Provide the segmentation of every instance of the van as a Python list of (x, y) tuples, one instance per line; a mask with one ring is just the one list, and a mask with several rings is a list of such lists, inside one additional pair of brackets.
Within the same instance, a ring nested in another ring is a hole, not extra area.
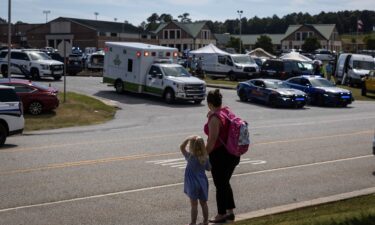
[(116, 92), (121, 93), (125, 91), (148, 94), (164, 98), (167, 103), (172, 103), (176, 100), (194, 101), (194, 103), (199, 104), (205, 99), (206, 93), (206, 83), (199, 79), (190, 75), (185, 68), (177, 63), (178, 50), (174, 48), (153, 45), (141, 43), (127, 42), (106, 42), (103, 75), (103, 82), (114, 85)]
[(208, 76), (214, 78), (224, 78), (228, 77), (232, 81), (239, 79), (247, 79), (254, 78), (259, 72), (259, 68), (255, 61), (249, 56), (244, 54), (229, 54), (225, 55), (220, 55), (204, 56), (202, 59), (202, 68)]
[(335, 72), (335, 76), (338, 82), (341, 82), (341, 84), (348, 84), (350, 87), (356, 84), (360, 85), (363, 79), (370, 71), (375, 69), (375, 65), (374, 58), (368, 55), (354, 54), (341, 54), (338, 59)]

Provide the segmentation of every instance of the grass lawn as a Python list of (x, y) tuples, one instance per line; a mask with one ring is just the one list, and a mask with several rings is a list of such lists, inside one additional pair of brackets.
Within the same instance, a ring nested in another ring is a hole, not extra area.
[(365, 196), (317, 206), (304, 208), (284, 213), (261, 217), (243, 221), (237, 222), (234, 225), (375, 225), (375, 194)]
[(98, 100), (94, 98), (87, 96), (75, 93), (70, 93), (70, 92), (66, 94), (66, 101), (67, 102), (63, 103), (63, 93), (59, 93), (59, 97), (60, 103), (59, 107), (55, 110), (51, 112), (47, 112), (40, 115), (35, 115), (25, 114), (25, 130), (30, 131), (68, 127), (77, 126), (99, 124), (110, 120), (114, 117), (116, 110), (113, 106), (109, 106)]

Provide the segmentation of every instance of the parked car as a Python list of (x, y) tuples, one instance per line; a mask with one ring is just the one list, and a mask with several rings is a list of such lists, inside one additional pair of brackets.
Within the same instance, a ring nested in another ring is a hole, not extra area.
[(314, 59), (316, 60), (325, 61), (331, 61), (335, 59), (335, 58), (331, 51), (324, 49), (319, 49), (315, 51)]
[[(83, 69), (83, 61), (81, 56), (79, 55), (74, 54), (70, 54), (67, 60), (66, 69), (66, 74), (68, 74), (74, 76), (81, 72)], [(47, 56), (48, 55), (54, 60), (64, 63), (64, 58), (57, 52), (47, 52)]]
[(363, 82), (361, 86), (361, 92), (362, 96), (366, 96), (368, 92), (369, 93), (375, 93), (375, 70), (371, 70), (373, 71), (370, 71), (368, 75), (367, 75), (363, 78)]
[(337, 87), (331, 82), (324, 78), (320, 76), (316, 76), (312, 75), (313, 76), (300, 76), (291, 78), (286, 81), (286, 84), (293, 88), (298, 89), (307, 93), (311, 101), (310, 102), (321, 106), (326, 105), (341, 106), (345, 107), (350, 104), (354, 101), (351, 91), (341, 88)]
[(101, 71), (103, 70), (104, 62), (104, 53), (103, 51), (99, 51), (92, 54), (88, 55), (87, 60), (87, 68), (88, 70), (97, 71)]
[(306, 93), (297, 89), (293, 89), (285, 85), (283, 81), (274, 79), (254, 79), (243, 82), (240, 82), (237, 86), (237, 93), (241, 101), (252, 101), (256, 100), (264, 102), (273, 107), (280, 106), (290, 106), (298, 108), (302, 108), (308, 100)]
[(280, 79), (284, 80), (289, 78), (292, 77), (302, 75), (309, 75), (313, 74), (313, 66), (311, 62), (305, 62), (293, 60), (270, 59), (269, 59), (262, 64), (260, 75), (263, 78), (267, 78)]
[[(52, 59), (45, 53), (39, 50), (32, 50), (24, 49), (26, 50), (21, 50), (11, 49), (11, 73), (23, 75), (26, 77), (30, 77), (36, 80), (48, 76), (52, 77), (56, 80), (60, 80), (63, 74), (64, 64), (58, 61)], [(4, 50), (0, 52), (0, 67), (3, 77), (8, 77), (8, 72), (7, 57), (8, 51)]]
[(5, 86), (0, 84), (0, 147), (3, 146), (8, 136), (22, 133), (24, 128), (24, 119), (23, 114), (22, 103), (19, 98), (16, 94), (13, 87)]
[(24, 111), (29, 113), (35, 115), (41, 114), (42, 112), (49, 111), (56, 109), (59, 105), (59, 101), (57, 97), (58, 90), (54, 88), (45, 86), (37, 83), (25, 80), (19, 79), (12, 79), (9, 83), (9, 79), (0, 79), (0, 85), (5, 85), (14, 87), (15, 91), (22, 101)]

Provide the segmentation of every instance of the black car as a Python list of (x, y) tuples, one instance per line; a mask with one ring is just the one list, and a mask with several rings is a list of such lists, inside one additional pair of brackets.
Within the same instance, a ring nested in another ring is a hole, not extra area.
[(308, 62), (304, 62), (292, 60), (273, 59), (269, 59), (263, 63), (261, 68), (260, 75), (263, 78), (269, 78), (285, 80), (291, 77), (302, 75), (309, 75), (313, 74), (313, 67), (312, 63)]
[[(66, 73), (73, 76), (77, 74), (83, 70), (83, 64), (81, 58), (78, 56), (80, 55), (71, 54), (68, 58), (66, 68)], [(64, 59), (59, 53), (55, 52), (47, 52), (47, 54), (53, 59), (62, 62), (64, 62)]]
[(302, 91), (295, 89), (290, 88), (289, 86), (285, 85), (283, 81), (274, 79), (254, 79), (243, 82), (240, 82), (237, 87), (237, 93), (241, 101), (260, 101), (265, 103), (273, 107), (280, 106), (291, 106), (297, 108), (301, 108), (307, 103), (308, 99), (306, 94)]

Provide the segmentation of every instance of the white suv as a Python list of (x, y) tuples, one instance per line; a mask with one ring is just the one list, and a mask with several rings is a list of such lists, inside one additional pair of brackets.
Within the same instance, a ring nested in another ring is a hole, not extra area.
[[(28, 78), (30, 77), (36, 80), (42, 77), (52, 77), (56, 80), (60, 80), (63, 74), (64, 64), (61, 62), (51, 59), (46, 53), (36, 50), (21, 50), (11, 49), (11, 73), (24, 75)], [(7, 58), (8, 50), (4, 50), (0, 52), (0, 69), (3, 77), (7, 77), (8, 73), (8, 69)]]
[(0, 84), (0, 147), (3, 146), (7, 137), (8, 136), (22, 133), (24, 128), (24, 120), (22, 107), (23, 107), (21, 102), (14, 90), (14, 87), (5, 86)]

